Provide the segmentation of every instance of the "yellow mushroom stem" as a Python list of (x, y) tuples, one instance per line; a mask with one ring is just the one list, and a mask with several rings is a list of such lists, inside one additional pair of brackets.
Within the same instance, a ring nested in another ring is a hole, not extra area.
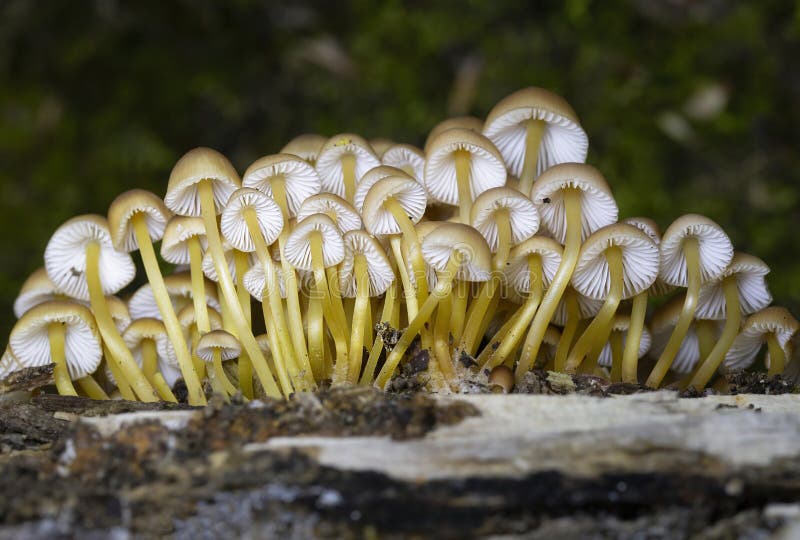
[(346, 329), (350, 328), (347, 322), (347, 317), (345, 312), (341, 294), (341, 287), (338, 270), (338, 265), (332, 265), (325, 269), (328, 286), (328, 294), (329, 304), (333, 318), (337, 327), (345, 337), (347, 333)]
[(465, 150), (456, 150), (453, 154), (456, 176), (459, 201), (459, 214), (461, 223), (466, 224), (470, 223), (471, 208), (473, 200), (470, 182), (471, 154)]
[(730, 347), (738, 334), (741, 321), (741, 310), (737, 279), (735, 275), (723, 279), (722, 286), (726, 302), (726, 320), (721, 334), (710, 354), (704, 358), (698, 371), (690, 381), (689, 385), (699, 391), (703, 390), (723, 361)]
[(342, 155), (340, 160), (344, 186), (345, 190), (345, 198), (349, 203), (353, 204), (356, 185), (356, 156), (351, 153), (346, 153)]
[(692, 379), (702, 364), (701, 360), (707, 358), (711, 353), (718, 338), (716, 321), (708, 320), (697, 320), (695, 323), (695, 331), (698, 340), (699, 358), (696, 369), (693, 370)]
[(453, 285), (454, 289), (452, 297), (452, 302), (450, 324), (450, 329), (454, 342), (459, 342), (463, 333), (465, 323), (468, 301), (470, 296), (471, 282), (457, 279)]
[(91, 309), (94, 314), (101, 335), (106, 345), (112, 354), (111, 361), (117, 361), (120, 373), (129, 384), (140, 400), (147, 402), (154, 402), (158, 400), (158, 396), (134, 360), (112, 319), (105, 297), (100, 279), (99, 272), (100, 245), (93, 241), (86, 244), (86, 278), (90, 296)]
[(125, 400), (132, 401), (136, 401), (136, 396), (125, 378), (120, 371), (119, 362), (112, 359), (112, 355), (105, 344), (103, 344), (104, 357), (107, 365), (116, 382), (116, 385), (120, 392), (120, 394)]
[[(624, 352), (623, 345), (623, 333), (618, 331), (612, 331), (609, 337), (609, 343), (611, 351), (612, 362), (611, 371), (611, 382), (621, 382), (622, 378), (623, 356)], [(630, 341), (630, 331), (627, 336), (626, 341), (628, 344)]]
[[(528, 294), (537, 297), (540, 301), (543, 295), (543, 289), (541, 263), (540, 257), (536, 256), (529, 256), (529, 261), (531, 289)], [(534, 337), (529, 327), (527, 334), (520, 356), (520, 361), (524, 361), (533, 367), (536, 362), (536, 358), (529, 358), (533, 350), (532, 339)]]
[(389, 237), (390, 244), (397, 268), (396, 269), (402, 283), (406, 305), (407, 316), (409, 321), (415, 317), (418, 311), (419, 307), (417, 300), (416, 291), (411, 282), (407, 269), (406, 263), (402, 253), (401, 238), (395, 234)]
[(676, 325), (665, 348), (645, 383), (649, 388), (657, 388), (660, 384), (670, 367), (689, 329), (695, 314), (701, 283), (699, 244), (696, 238), (690, 237), (684, 239), (682, 248), (686, 261), (688, 284), (684, 303)]
[(303, 381), (291, 378), (290, 372), (284, 361), (287, 357), (286, 352), (280, 342), (276, 341), (277, 329), (268, 298), (265, 295), (262, 299), (262, 310), (265, 326), (267, 340), (272, 354), (268, 361), (271, 371), (274, 371), (278, 377), (278, 382), (284, 394), (288, 395), (294, 392), (295, 387), (293, 381), (296, 380), (298, 385), (302, 387)]
[[(250, 297), (249, 293), (244, 285), (244, 275), (248, 269), (248, 258), (247, 254), (238, 250), (234, 250), (234, 261), (237, 277), (236, 287), (240, 305), (244, 314), (246, 319), (252, 324), (252, 317)], [(252, 400), (254, 396), (252, 373), (252, 364), (246, 351), (242, 351), (240, 356), (237, 362), (239, 386), (245, 398)]]
[(526, 148), (522, 170), (520, 176), (520, 191), (526, 194), (530, 193), (534, 181), (536, 176), (540, 146), (546, 124), (543, 120), (529, 119), (526, 123)]
[(770, 357), (770, 364), (768, 370), (768, 375), (772, 377), (776, 375), (782, 374), (785, 368), (786, 358), (785, 352), (779, 341), (775, 332), (769, 332), (766, 337), (767, 344)]
[[(533, 335), (531, 340), (532, 346), (530, 358), (534, 359), (538, 356), (538, 352), (550, 321), (569, 282), (577, 263), (581, 244), (582, 216), (581, 204), (582, 192), (576, 188), (568, 188), (563, 190), (563, 198), (565, 207), (566, 227), (566, 235), (562, 259), (558, 269), (541, 303), (531, 324)], [(519, 362), (515, 373), (518, 382), (531, 367), (529, 363)]]
[(601, 346), (607, 340), (615, 313), (622, 298), (624, 274), (622, 252), (618, 246), (613, 246), (606, 249), (604, 253), (608, 265), (610, 286), (605, 302), (596, 316), (576, 342), (568, 356), (565, 368), (565, 373), (576, 373), (582, 361), (594, 346)]
[(65, 349), (66, 327), (64, 323), (58, 322), (53, 322), (48, 325), (48, 334), (51, 358), (55, 365), (54, 372), (54, 378), (57, 389), (60, 395), (78, 396), (74, 387), (68, 370), (65, 353)]
[(315, 279), (311, 290), (309, 294), (307, 314), (308, 351), (310, 363), (314, 376), (317, 381), (322, 381), (325, 377), (324, 330), (323, 292), (317, 279)]
[(347, 382), (354, 384), (358, 381), (362, 366), (363, 356), (363, 346), (367, 329), (367, 320), (370, 311), (369, 278), (367, 262), (365, 256), (361, 254), (356, 254), (354, 262), (354, 273), (356, 284), (356, 295), (352, 313), (351, 339), (350, 343)]
[(198, 357), (195, 352), (200, 336), (200, 331), (196, 323), (191, 325), (190, 330), (190, 340), (192, 344), (192, 360), (199, 378), (202, 382), (206, 375), (205, 361)]
[(144, 339), (141, 344), (142, 364), (142, 368), (145, 376), (157, 391), (162, 400), (176, 403), (177, 400), (158, 369), (158, 357), (156, 344), (153, 339)]
[[(140, 254), (155, 300), (163, 321), (168, 337), (174, 348), (180, 370), (187, 388), (189, 405), (203, 405), (207, 403), (201, 387), (200, 380), (194, 368), (188, 348), (161, 273), (147, 226), (145, 214), (140, 212), (130, 218), (139, 247)], [(162, 399), (166, 399), (160, 392)]]
[(557, 346), (554, 362), (554, 370), (558, 372), (563, 372), (566, 364), (567, 355), (572, 347), (573, 343), (581, 318), (580, 308), (578, 302), (577, 292), (571, 287), (566, 290), (564, 295), (564, 299), (567, 315), (567, 319)]
[(410, 263), (413, 271), (415, 280), (418, 304), (421, 305), (427, 297), (428, 293), (428, 288), (425, 270), (425, 264), (420, 247), (419, 238), (412, 222), (398, 201), (389, 196), (383, 204), (395, 219), (400, 227), (405, 242), (411, 257)]
[(454, 375), (453, 360), (450, 345), (450, 320), (452, 313), (453, 297), (442, 299), (438, 305), (434, 327), (434, 355), (440, 372), (447, 382), (454, 380)]
[[(395, 328), (398, 324), (399, 314), (399, 304), (397, 301), (397, 282), (395, 279), (387, 290), (384, 299), (380, 321), (386, 323)], [(367, 362), (358, 384), (365, 385), (372, 384), (380, 354), (383, 349), (383, 341), (380, 335), (376, 334)]]
[(205, 226), (209, 249), (216, 269), (222, 294), (234, 321), (234, 325), (238, 332), (242, 346), (249, 356), (260, 382), (267, 396), (281, 399), (282, 395), (273, 377), (265, 358), (258, 345), (239, 305), (235, 289), (230, 275), (220, 237), (217, 229), (216, 212), (212, 185), (209, 179), (200, 180), (198, 185), (201, 207), (201, 213)]
[(206, 333), (210, 331), (210, 324), (205, 287), (204, 274), (202, 270), (202, 248), (200, 240), (197, 236), (191, 236), (187, 242), (190, 259), (190, 272), (192, 291), (192, 297), (198, 329), (202, 333)]
[(95, 400), (107, 400), (110, 398), (103, 389), (92, 376), (88, 375), (76, 380), (81, 389), (86, 395), (88, 397)]
[(648, 292), (644, 291), (633, 298), (629, 327), (626, 339), (621, 365), (621, 382), (634, 383), (638, 382), (638, 362), (641, 339), (643, 332), (647, 306)]
[(221, 351), (220, 349), (214, 349), (212, 358), (213, 362), (213, 371), (214, 373), (213, 378), (220, 381), (225, 395), (232, 395), (236, 393), (237, 389), (228, 378), (224, 370), (222, 362)]

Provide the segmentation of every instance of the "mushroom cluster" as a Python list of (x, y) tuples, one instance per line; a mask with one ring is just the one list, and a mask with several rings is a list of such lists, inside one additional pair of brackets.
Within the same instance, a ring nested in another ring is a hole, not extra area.
[[(769, 267), (754, 256), (736, 252), (721, 226), (698, 214), (679, 217), (661, 235), (658, 226), (648, 218), (619, 218), (617, 205), (603, 174), (585, 162), (589, 141), (574, 111), (562, 98), (541, 88), (526, 88), (500, 100), (484, 121), (470, 117), (446, 119), (433, 129), (422, 149), (385, 140), (368, 141), (354, 134), (297, 136), (278, 153), (259, 158), (240, 176), (225, 156), (207, 147), (190, 150), (173, 167), (163, 199), (148, 191), (130, 190), (113, 201), (106, 216), (77, 216), (56, 229), (44, 252), (44, 266), (26, 281), (13, 307), (18, 318), (0, 363), (0, 376), (21, 367), (54, 363), (57, 392), (103, 399), (175, 400), (175, 382), (182, 379), (190, 404), (205, 404), (208, 393), (281, 398), (322, 385), (371, 384), (387, 390), (410, 350), (428, 355), (426, 384), (432, 392), (459, 391), (462, 381), (488, 376), (488, 384), (507, 392), (535, 366), (572, 374), (600, 372), (612, 380), (658, 387), (669, 383), (703, 390), (721, 370), (750, 367), (764, 343), (769, 374), (780, 374), (791, 354), (791, 339), (800, 325), (785, 309), (773, 307), (765, 279)], [(125, 300), (114, 296), (135, 278), (134, 251), (138, 251), (148, 282)], [(648, 316), (648, 299), (670, 295), (662, 303)], [(263, 319), (265, 334), (255, 336), (253, 318)], [(172, 274), (162, 275), (163, 262), (175, 265)]]

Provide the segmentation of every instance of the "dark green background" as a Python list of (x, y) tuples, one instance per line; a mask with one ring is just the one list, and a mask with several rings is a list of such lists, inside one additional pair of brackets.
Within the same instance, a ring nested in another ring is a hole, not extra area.
[(525, 85), (543, 86), (564, 95), (578, 113), (590, 138), (589, 162), (601, 168), (616, 193), (623, 216), (649, 215), (665, 226), (685, 212), (707, 213), (728, 231), (738, 248), (762, 257), (774, 268), (770, 281), (777, 303), (800, 308), (799, 258), (800, 124), (800, 4), (788, 1), (743, 2), (674, 0), (527, 2), (326, 2), (182, 1), (160, 2), (3, 0), (0, 9), (0, 332), (5, 335), (12, 322), (11, 303), (25, 276), (42, 263), (41, 256), (51, 231), (72, 215), (89, 212), (104, 213), (113, 197), (128, 188), (141, 187), (163, 194), (171, 165), (192, 146), (209, 145), (227, 153), (240, 171), (259, 156), (277, 151), (292, 136), (309, 130), (326, 134), (347, 131), (421, 144), (429, 128), (449, 114), (484, 115), (498, 99)]

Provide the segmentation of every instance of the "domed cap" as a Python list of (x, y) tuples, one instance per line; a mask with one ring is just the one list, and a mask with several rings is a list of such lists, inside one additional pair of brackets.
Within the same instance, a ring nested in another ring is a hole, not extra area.
[[(180, 325), (184, 332), (188, 332), (191, 326), (197, 324), (197, 314), (193, 304), (189, 304), (182, 309), (176, 314)], [(209, 318), (209, 325), (211, 330), (223, 329), (223, 324), (222, 317), (219, 311), (209, 306), (207, 311)]]
[(356, 255), (363, 255), (366, 261), (369, 280), (369, 296), (377, 296), (384, 293), (395, 279), (394, 273), (387, 255), (377, 240), (365, 231), (357, 230), (347, 232), (343, 238), (345, 249), (345, 256), (340, 267), (339, 274), (342, 297), (355, 297), (357, 290), (356, 277), (354, 272), (355, 260)]
[[(644, 232), (660, 247), (661, 235), (660, 229), (655, 221), (649, 218), (643, 217), (632, 217), (621, 220), (624, 223), (635, 226)], [(666, 296), (675, 290), (675, 286), (666, 284), (659, 276), (650, 288), (648, 292), (649, 296)]]
[(324, 136), (316, 134), (302, 134), (294, 138), (281, 149), (281, 154), (291, 154), (299, 157), (313, 166), (322, 148), (327, 140)]
[(529, 87), (513, 93), (497, 103), (489, 113), (485, 122), (483, 132), (499, 149), (511, 173), (519, 178), (522, 171), (526, 148), (526, 122), (531, 119), (546, 122), (540, 145), (537, 164), (537, 175), (557, 164), (571, 162), (584, 162), (588, 151), (588, 137), (580, 125), (577, 115), (566, 101), (559, 96), (541, 88)]
[(133, 261), (128, 253), (118, 251), (113, 247), (106, 219), (97, 215), (82, 215), (71, 219), (60, 226), (50, 239), (44, 253), (45, 267), (48, 275), (57, 288), (72, 297), (85, 301), (89, 301), (89, 292), (85, 273), (86, 269), (86, 246), (91, 242), (97, 242), (100, 247), (98, 270), (103, 292), (107, 294), (115, 294), (134, 279), (136, 270)]
[(401, 234), (401, 228), (394, 216), (385, 206), (386, 201), (390, 198), (398, 202), (412, 223), (418, 223), (425, 212), (427, 200), (425, 192), (421, 185), (409, 178), (402, 176), (392, 176), (378, 181), (371, 187), (364, 201), (362, 212), (366, 229), (373, 235), (382, 235)]
[(143, 318), (134, 320), (122, 335), (123, 340), (136, 359), (138, 364), (141, 365), (141, 351), (142, 343), (146, 340), (152, 340), (155, 344), (158, 357), (160, 362), (164, 362), (174, 367), (178, 367), (177, 357), (173, 346), (166, 333), (166, 330), (162, 321), (154, 318)]
[(361, 177), (369, 170), (380, 165), (380, 161), (367, 141), (358, 135), (350, 134), (340, 134), (332, 137), (327, 141), (320, 152), (316, 164), (316, 168), (322, 183), (322, 191), (333, 193), (341, 197), (345, 196), (344, 178), (341, 159), (346, 154), (353, 155), (355, 159), (355, 179), (357, 185)]
[[(612, 322), (612, 331), (622, 333), (622, 342), (623, 350), (626, 345), (630, 323), (630, 316), (622, 314), (616, 314)], [(639, 345), (638, 358), (642, 358), (650, 349), (652, 342), (652, 335), (646, 326), (644, 325)], [(598, 365), (605, 367), (611, 367), (613, 357), (610, 343), (606, 343), (603, 348), (598, 358)]]
[(223, 236), (232, 247), (242, 252), (252, 252), (256, 250), (256, 246), (252, 239), (250, 231), (246, 221), (245, 212), (253, 209), (260, 231), (252, 231), (257, 234), (262, 234), (267, 245), (272, 244), (278, 237), (283, 229), (284, 221), (283, 215), (278, 205), (268, 196), (259, 190), (251, 188), (241, 188), (232, 194), (222, 214), (220, 222), (220, 230)]
[(342, 233), (360, 229), (362, 225), (361, 217), (352, 205), (342, 198), (332, 193), (322, 193), (307, 198), (302, 204), (298, 212), (297, 216), (298, 222), (314, 214), (324, 214), (331, 218), (338, 227)]
[(441, 223), (422, 239), (421, 247), (424, 260), (437, 271), (444, 271), (453, 253), (458, 253), (461, 258), (461, 263), (455, 278), (463, 281), (478, 282), (485, 281), (490, 278), (491, 266), (491, 253), (485, 240), (475, 229), (467, 225), (456, 223)]
[(572, 285), (578, 292), (594, 299), (601, 300), (607, 298), (611, 285), (611, 277), (605, 253), (610, 247), (616, 247), (621, 250), (623, 262), (623, 299), (630, 298), (648, 289), (657, 278), (659, 266), (659, 251), (654, 242), (642, 231), (631, 225), (617, 223), (603, 228), (595, 232), (583, 243), (571, 281)]
[(510, 253), (507, 267), (504, 272), (507, 284), (519, 295), (529, 294), (531, 286), (528, 257), (535, 254), (540, 256), (542, 267), (542, 284), (544, 288), (548, 287), (556, 273), (561, 263), (563, 249), (561, 245), (549, 238), (534, 236), (515, 246)]
[(743, 253), (735, 253), (730, 264), (718, 278), (706, 283), (701, 287), (695, 317), (701, 319), (724, 320), (727, 316), (727, 304), (722, 283), (725, 278), (735, 276), (739, 294), (740, 310), (743, 315), (748, 315), (765, 308), (772, 302), (772, 297), (766, 284), (765, 277), (770, 271), (769, 267), (759, 258)]
[(420, 149), (412, 145), (406, 144), (395, 144), (391, 146), (382, 154), (381, 161), (383, 165), (395, 167), (402, 170), (414, 178), (416, 181), (421, 182), (424, 177), (425, 154)]
[(389, 177), (407, 177), (413, 180), (413, 178), (404, 171), (397, 168), (385, 165), (381, 165), (366, 172), (357, 185), (354, 197), (354, 207), (359, 213), (363, 212), (363, 205), (367, 194), (374, 184), (383, 179)]
[(570, 188), (581, 190), (581, 214), (582, 240), (584, 240), (596, 230), (616, 222), (618, 215), (618, 208), (606, 180), (598, 170), (587, 164), (565, 163), (550, 168), (540, 175), (533, 184), (531, 198), (538, 210), (543, 225), (560, 244), (566, 241), (566, 215), (563, 194), (563, 190)]
[(430, 144), (425, 163), (424, 184), (432, 199), (451, 205), (459, 205), (459, 196), (455, 163), (455, 151), (467, 151), (470, 155), (470, 171), (469, 178), (471, 195), (473, 200), (485, 190), (506, 184), (507, 175), (502, 156), (491, 141), (478, 133), (463, 129), (450, 129), (440, 134)]
[(50, 301), (38, 305), (26, 312), (13, 327), (9, 339), (9, 346), (14, 357), (25, 367), (34, 367), (48, 365), (52, 360), (48, 329), (51, 324), (63, 324), (65, 328), (65, 358), (71, 379), (77, 379), (93, 373), (99, 365), (102, 358), (101, 338), (91, 311), (81, 304), (63, 301)]
[[(590, 298), (574, 290), (576, 297), (581, 320), (589, 319), (594, 317), (598, 314), (605, 300), (598, 300)], [(559, 326), (565, 326), (569, 318), (565, 298), (562, 297), (550, 322)]]
[(173, 168), (169, 180), (166, 194), (164, 199), (166, 206), (176, 214), (191, 216), (200, 216), (201, 209), (198, 185), (203, 180), (212, 180), (216, 213), (219, 214), (233, 191), (240, 187), (241, 182), (237, 172), (227, 158), (215, 150), (203, 147), (199, 147), (191, 150), (182, 156)]
[(13, 310), (15, 315), (18, 319), (26, 312), (33, 307), (47, 301), (56, 300), (60, 292), (49, 277), (44, 267), (41, 267), (34, 271), (24, 282), (14, 302)]
[[(192, 302), (193, 292), (190, 273), (179, 273), (165, 276), (164, 282), (176, 313)], [(145, 284), (134, 293), (128, 301), (128, 308), (133, 319), (146, 318), (155, 318), (161, 320), (161, 314), (156, 303), (150, 284)], [(207, 304), (215, 309), (220, 310), (220, 305), (217, 297), (216, 288), (210, 281), (206, 281), (204, 286)]]
[(539, 215), (532, 201), (515, 189), (507, 187), (499, 187), (487, 190), (477, 197), (471, 209), (471, 223), (485, 238), (492, 252), (496, 251), (498, 247), (498, 231), (496, 217), (497, 212), (501, 210), (508, 210), (513, 246), (533, 236), (539, 230)]
[(789, 311), (781, 307), (769, 307), (751, 315), (746, 319), (739, 334), (735, 339), (726, 356), (724, 366), (729, 370), (744, 369), (753, 363), (758, 352), (765, 341), (768, 334), (774, 334), (779, 344), (783, 348), (787, 358), (791, 357), (790, 341), (800, 328), (800, 323), (793, 317)]
[(231, 334), (223, 330), (212, 330), (201, 337), (198, 341), (196, 349), (196, 355), (203, 360), (207, 362), (212, 362), (214, 352), (219, 350), (222, 361), (238, 358), (241, 354), (241, 346), (238, 340)]
[(304, 158), (288, 154), (277, 154), (263, 157), (254, 162), (245, 172), (242, 183), (243, 187), (258, 189), (273, 198), (272, 182), (283, 179), (286, 194), (289, 217), (294, 217), (303, 201), (307, 198), (320, 193), (322, 186), (320, 178), (316, 170)]
[(134, 215), (141, 214), (145, 216), (145, 223), (151, 240), (155, 242), (162, 238), (167, 223), (171, 216), (171, 212), (167, 208), (160, 197), (149, 191), (138, 189), (133, 189), (125, 192), (118, 196), (111, 204), (108, 211), (108, 222), (113, 245), (117, 250), (129, 252), (139, 249), (138, 241), (131, 221)]
[(207, 248), (207, 242), (206, 231), (202, 219), (198, 217), (178, 216), (173, 216), (167, 223), (162, 240), (160, 250), (162, 258), (166, 261), (175, 264), (190, 264), (190, 256), (188, 244), (189, 238), (198, 237), (203, 253)]
[[(243, 275), (243, 281), (245, 288), (251, 296), (260, 302), (263, 300), (266, 284), (264, 269), (261, 264), (255, 264)], [(282, 269), (280, 265), (275, 265), (276, 272), (280, 294), (282, 298), (286, 298), (286, 293), (285, 282)]]
[(700, 271), (702, 281), (707, 282), (720, 276), (731, 262), (733, 255), (733, 247), (729, 238), (719, 225), (706, 217), (694, 214), (687, 214), (674, 221), (665, 232), (660, 245), (661, 255), (661, 268), (660, 275), (666, 283), (681, 287), (687, 287), (688, 279), (685, 256), (682, 248), (685, 238), (696, 238), (699, 245)]
[(327, 216), (323, 214), (316, 214), (308, 217), (296, 225), (287, 239), (284, 251), (287, 262), (297, 269), (309, 271), (313, 270), (311, 254), (311, 244), (310, 240), (311, 234), (316, 232), (322, 234), (323, 263), (326, 268), (340, 263), (344, 257), (344, 247), (342, 234), (334, 222)]
[(470, 130), (477, 133), (481, 133), (483, 129), (483, 120), (470, 116), (464, 116), (460, 117), (455, 117), (446, 119), (440, 122), (432, 128), (427, 137), (424, 147), (424, 153), (427, 154), (430, 149), (430, 143), (435, 139), (443, 132), (454, 128)]

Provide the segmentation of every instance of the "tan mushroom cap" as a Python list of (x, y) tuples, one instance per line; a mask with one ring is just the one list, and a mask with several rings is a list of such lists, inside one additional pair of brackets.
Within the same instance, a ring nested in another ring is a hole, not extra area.
[(387, 150), (391, 147), (396, 144), (392, 139), (380, 138), (374, 138), (369, 140), (369, 144), (372, 148), (376, 155), (381, 158)]
[(307, 198), (320, 193), (322, 186), (320, 178), (315, 168), (302, 156), (281, 153), (262, 157), (249, 166), (243, 177), (242, 186), (257, 189), (274, 198), (271, 182), (280, 180), (284, 181), (289, 217), (295, 217), (302, 202)]
[(345, 190), (341, 159), (346, 153), (355, 156), (355, 179), (357, 185), (361, 177), (369, 170), (379, 165), (380, 161), (372, 148), (364, 138), (354, 134), (345, 133), (332, 136), (324, 145), (317, 159), (316, 168), (322, 183), (322, 191), (333, 193), (341, 197), (345, 197)]
[(196, 349), (196, 353), (198, 357), (207, 362), (213, 361), (213, 355), (215, 351), (219, 351), (223, 361), (238, 358), (241, 354), (241, 346), (238, 340), (231, 334), (223, 330), (213, 330), (201, 336), (198, 341)]
[(57, 288), (72, 297), (85, 301), (89, 301), (89, 292), (86, 277), (86, 247), (91, 242), (96, 242), (100, 245), (99, 268), (99, 276), (104, 294), (114, 294), (130, 283), (135, 277), (136, 269), (133, 261), (128, 253), (117, 251), (113, 246), (106, 219), (98, 215), (83, 215), (72, 218), (60, 226), (54, 233), (50, 239), (44, 253), (45, 267), (48, 275)]
[[(627, 342), (628, 332), (630, 325), (630, 316), (625, 314), (616, 314), (612, 322), (612, 331), (622, 333), (622, 346), (624, 351)], [(644, 357), (648, 352), (652, 344), (652, 336), (646, 325), (643, 328), (639, 346), (638, 358)], [(605, 367), (611, 367), (612, 363), (612, 352), (610, 343), (606, 343), (603, 348), (598, 358), (598, 365)]]
[(78, 303), (63, 301), (51, 301), (37, 305), (25, 313), (14, 326), (9, 337), (9, 346), (14, 357), (25, 367), (34, 367), (47, 365), (52, 362), (48, 328), (52, 324), (63, 324), (65, 328), (64, 347), (66, 361), (70, 377), (76, 379), (86, 376), (94, 372), (100, 364), (102, 357), (101, 338), (91, 311), (86, 307)]
[[(164, 282), (176, 313), (192, 302), (193, 292), (190, 273), (184, 272), (165, 276)], [(161, 314), (155, 301), (150, 284), (144, 284), (128, 299), (128, 308), (133, 319), (144, 318), (155, 318), (161, 320)], [(219, 311), (220, 307), (215, 285), (210, 281), (206, 279), (204, 286), (207, 305)]]
[(380, 180), (371, 187), (365, 198), (362, 213), (366, 229), (373, 235), (386, 235), (401, 234), (402, 230), (394, 216), (385, 206), (387, 200), (392, 199), (398, 202), (412, 223), (416, 223), (420, 221), (424, 214), (427, 202), (425, 191), (422, 186), (410, 178), (403, 176), (391, 176)]
[(533, 119), (545, 122), (545, 127), (540, 146), (537, 164), (537, 175), (558, 163), (584, 162), (588, 151), (588, 138), (571, 106), (561, 97), (545, 89), (533, 87), (528, 87), (517, 91), (498, 102), (489, 113), (484, 124), (483, 133), (492, 140), (502, 154), (510, 172), (516, 176), (521, 174), (524, 161), (526, 145), (526, 121)]
[(58, 296), (62, 294), (49, 277), (44, 267), (40, 267), (33, 272), (24, 282), (14, 302), (13, 308), (15, 316), (19, 318), (26, 312), (33, 307), (44, 302), (58, 299)]
[(164, 201), (167, 207), (176, 214), (190, 216), (200, 216), (201, 212), (198, 184), (204, 180), (212, 180), (216, 213), (220, 214), (232, 192), (241, 186), (241, 181), (234, 167), (226, 157), (217, 151), (206, 147), (198, 147), (184, 154), (175, 165), (171, 172)]
[(411, 176), (417, 181), (422, 183), (424, 176), (425, 155), (421, 149), (409, 144), (394, 144), (388, 148), (381, 155), (381, 160), (383, 165), (395, 167), (402, 170)]
[[(197, 324), (197, 315), (193, 304), (189, 304), (178, 312), (177, 316), (179, 323), (184, 331), (187, 333), (191, 326)], [(219, 311), (209, 306), (208, 311), (210, 329), (212, 330), (223, 329), (223, 324), (222, 317)]]
[(549, 286), (561, 263), (563, 249), (561, 245), (549, 238), (534, 236), (515, 246), (510, 253), (508, 264), (504, 271), (506, 283), (517, 295), (524, 295), (529, 293), (531, 288), (530, 275), (528, 256), (534, 254), (539, 255), (542, 265), (542, 284), (545, 289)]
[(470, 155), (470, 171), (469, 178), (471, 195), (473, 200), (485, 190), (506, 185), (507, 173), (502, 156), (489, 139), (480, 134), (470, 130), (454, 128), (443, 132), (431, 141), (426, 157), (424, 177), (424, 184), (430, 196), (434, 200), (452, 205), (459, 205), (459, 195), (454, 156), (456, 151), (467, 151)]
[(340, 263), (344, 257), (344, 247), (342, 234), (337, 226), (326, 214), (314, 214), (297, 223), (287, 238), (284, 253), (287, 261), (299, 270), (312, 271), (311, 244), (310, 240), (311, 234), (317, 232), (322, 235), (323, 263), (326, 268)]
[(730, 370), (745, 369), (753, 363), (761, 347), (765, 343), (767, 334), (774, 334), (779, 344), (783, 348), (787, 358), (791, 358), (791, 338), (800, 331), (800, 324), (786, 308), (774, 306), (764, 309), (752, 315), (746, 319), (739, 334), (734, 341), (726, 356), (724, 363), (725, 368)]
[(354, 207), (341, 197), (332, 193), (322, 193), (309, 197), (303, 202), (297, 214), (297, 220), (301, 221), (314, 214), (324, 214), (331, 218), (336, 224), (341, 232), (345, 233), (349, 231), (361, 229), (362, 225), (362, 221), (361, 217)]
[(294, 138), (281, 149), (281, 154), (292, 154), (301, 158), (312, 165), (315, 163), (320, 152), (327, 140), (327, 138), (321, 135), (308, 133), (299, 135)]
[(622, 299), (630, 298), (648, 289), (653, 283), (658, 275), (659, 267), (659, 251), (655, 243), (643, 232), (634, 226), (622, 223), (616, 223), (599, 229), (586, 239), (581, 248), (578, 261), (571, 279), (572, 286), (579, 292), (590, 298), (601, 300), (607, 297), (611, 286), (609, 267), (604, 253), (611, 247), (616, 247), (621, 250), (623, 262), (623, 286)]
[(487, 241), (493, 253), (498, 249), (498, 230), (496, 217), (497, 211), (504, 210), (508, 212), (511, 226), (512, 245), (515, 245), (533, 236), (539, 229), (539, 214), (533, 202), (527, 197), (515, 189), (507, 187), (497, 187), (485, 191), (476, 198), (471, 209), (471, 225), (479, 231)]
[(345, 249), (345, 256), (340, 266), (339, 272), (340, 286), (343, 297), (356, 297), (357, 287), (354, 269), (356, 255), (363, 255), (366, 261), (369, 280), (369, 296), (377, 296), (384, 293), (396, 278), (389, 260), (384, 250), (378, 241), (365, 231), (355, 230), (346, 233), (343, 237)]
[(616, 222), (618, 215), (618, 207), (606, 180), (598, 170), (590, 165), (578, 163), (565, 163), (556, 165), (545, 171), (534, 182), (530, 197), (538, 209), (543, 228), (550, 232), (557, 241), (563, 244), (566, 238), (566, 217), (563, 194), (563, 190), (570, 188), (581, 190), (581, 236), (583, 241), (598, 229)]
[(131, 351), (138, 364), (142, 365), (142, 355), (141, 351), (142, 343), (146, 340), (152, 340), (156, 346), (156, 351), (160, 362), (166, 363), (175, 368), (179, 367), (175, 350), (172, 343), (166, 333), (166, 329), (162, 321), (154, 318), (141, 318), (133, 321), (124, 332), (122, 336), (126, 345)]
[(168, 222), (165, 229), (161, 244), (160, 251), (162, 258), (166, 261), (175, 264), (188, 265), (190, 262), (190, 254), (188, 244), (189, 238), (198, 237), (203, 253), (207, 248), (207, 240), (205, 227), (202, 219), (198, 217), (178, 216), (173, 216)]
[(688, 279), (685, 256), (682, 248), (685, 238), (696, 238), (699, 245), (700, 271), (702, 281), (706, 282), (721, 276), (733, 258), (733, 246), (728, 236), (718, 224), (706, 217), (694, 214), (687, 214), (675, 220), (663, 234), (660, 246), (661, 254), (661, 266), (660, 275), (663, 281), (671, 285), (686, 287), (688, 283)]
[(430, 143), (443, 132), (455, 128), (471, 130), (477, 133), (482, 133), (484, 122), (480, 118), (469, 116), (462, 116), (445, 119), (434, 126), (429, 133), (423, 148), (426, 155), (430, 149)]
[(354, 197), (354, 207), (359, 212), (363, 212), (363, 205), (367, 194), (373, 185), (384, 178), (391, 177), (407, 177), (412, 180), (414, 178), (402, 170), (398, 168), (385, 165), (381, 165), (366, 172), (357, 185)]
[(730, 264), (719, 277), (706, 283), (701, 287), (695, 317), (701, 319), (724, 320), (727, 316), (727, 304), (722, 284), (723, 280), (731, 276), (735, 276), (737, 287), (739, 294), (740, 310), (743, 315), (748, 315), (765, 308), (772, 302), (772, 296), (769, 291), (765, 277), (771, 270), (761, 259), (744, 253), (736, 252)]
[(444, 271), (452, 255), (457, 252), (462, 259), (455, 278), (463, 281), (478, 282), (489, 280), (491, 270), (491, 253), (485, 240), (474, 228), (462, 223), (440, 223), (423, 238), (421, 244), (422, 255), (425, 261), (438, 272)]
[(140, 189), (134, 189), (125, 192), (116, 197), (109, 207), (108, 214), (108, 221), (112, 242), (115, 248), (121, 251), (130, 252), (137, 250), (139, 246), (131, 220), (136, 214), (143, 214), (151, 241), (156, 242), (163, 237), (166, 225), (172, 215), (160, 197), (151, 192)]
[[(220, 230), (225, 240), (235, 249), (245, 252), (252, 252), (256, 251), (256, 245), (252, 238), (251, 234), (261, 234), (268, 245), (276, 241), (284, 226), (284, 217), (280, 208), (272, 198), (257, 189), (244, 187), (237, 190), (230, 197), (220, 219)], [(250, 231), (246, 219), (246, 212), (253, 210), (259, 226), (259, 231)]]
[(126, 302), (119, 298), (118, 297), (109, 295), (105, 297), (107, 308), (108, 308), (113, 322), (121, 335), (133, 321), (128, 308)]

